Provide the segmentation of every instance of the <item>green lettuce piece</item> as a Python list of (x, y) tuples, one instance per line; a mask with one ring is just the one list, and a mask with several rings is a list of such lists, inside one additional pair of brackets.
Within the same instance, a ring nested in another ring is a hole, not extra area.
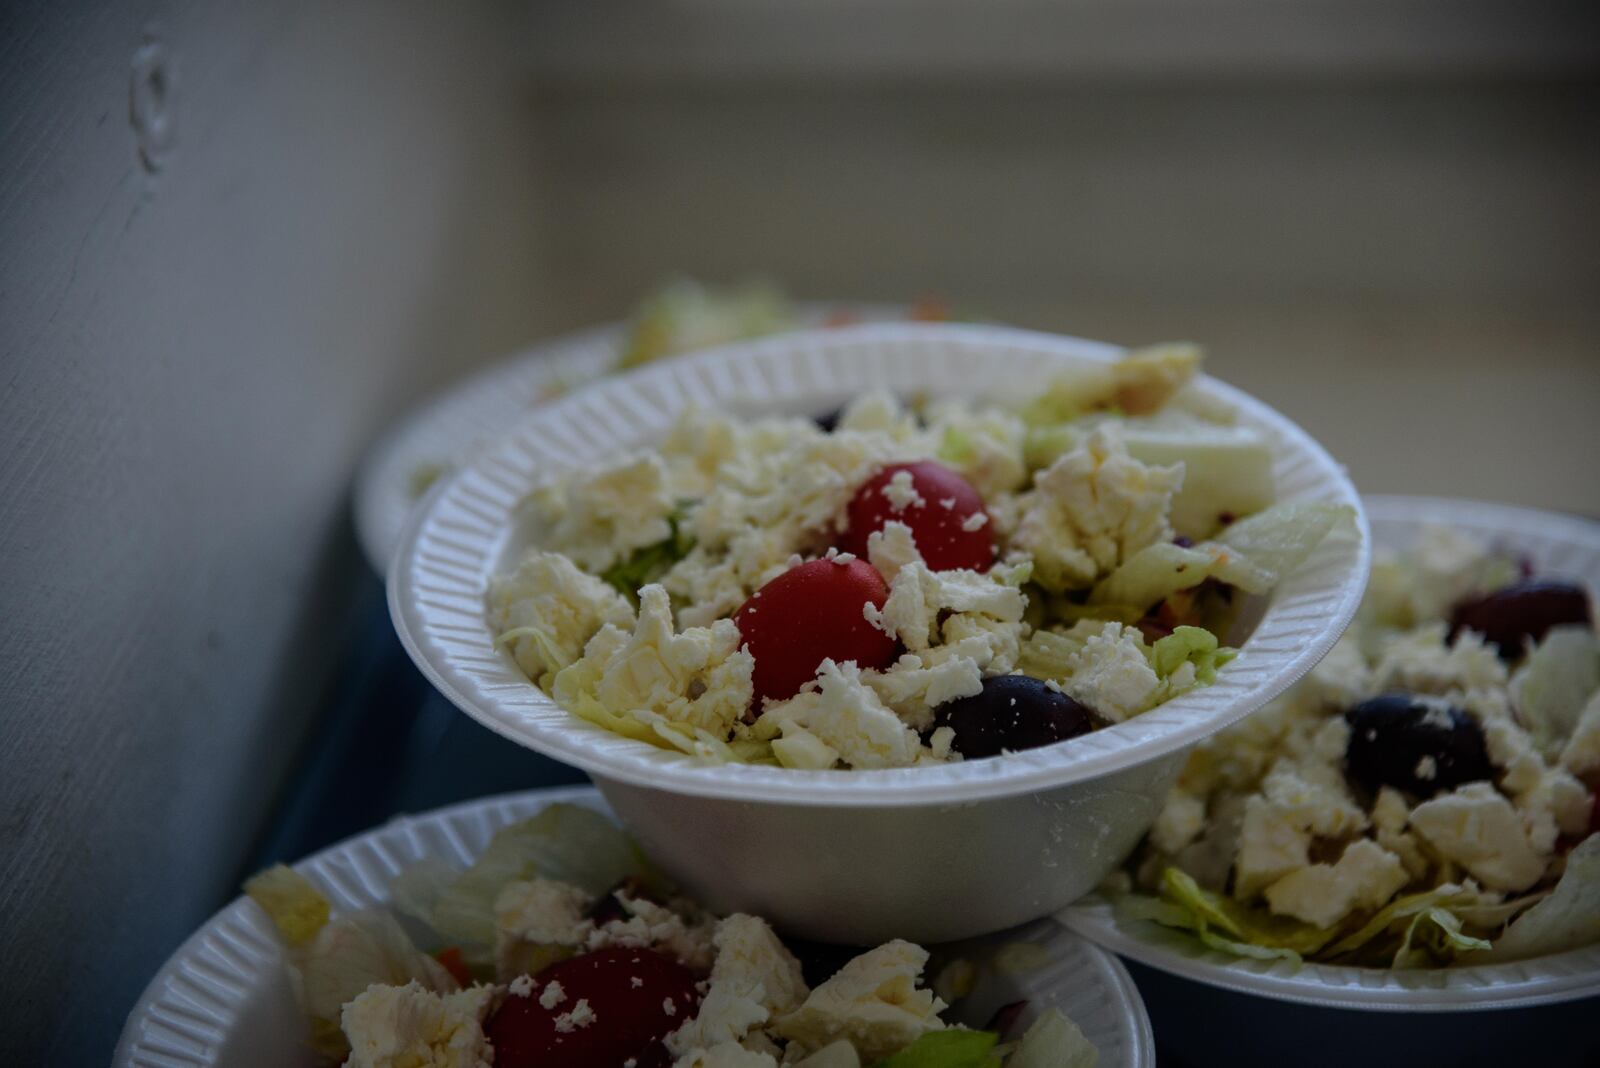
[(265, 911), (289, 946), (298, 946), (310, 941), (327, 924), (330, 914), (330, 902), (306, 877), (281, 864), (261, 872), (246, 882), (244, 889), (247, 895)]
[[(1269, 586), (1297, 568), (1324, 539), (1339, 522), (1353, 519), (1355, 512), (1350, 506), (1319, 503), (1280, 503), (1229, 525), (1214, 539), (1216, 543), (1243, 556), (1255, 567), (1273, 576)], [(1250, 589), (1242, 583), (1233, 582), (1248, 592), (1265, 592)]]
[[(1334, 957), (1355, 953), (1373, 944), (1402, 921), (1413, 920), (1407, 931), (1418, 918), (1431, 911), (1437, 910), (1453, 915), (1458, 911), (1477, 906), (1481, 901), (1481, 894), (1453, 883), (1448, 883), (1433, 889), (1395, 898), (1371, 917), (1360, 927), (1328, 947), (1327, 956)], [(1393, 964), (1393, 952), (1380, 944), (1383, 950), (1379, 955), (1384, 965)]]
[(671, 535), (661, 541), (638, 549), (602, 572), (600, 577), (637, 604), (638, 592), (644, 586), (658, 581), (676, 563), (684, 558), (694, 547), (694, 540), (682, 530), (685, 509), (681, 506), (668, 516)]
[(1186, 663), (1193, 664), (1196, 684), (1209, 685), (1215, 681), (1217, 670), (1237, 656), (1237, 650), (1220, 646), (1216, 636), (1203, 628), (1188, 626), (1177, 626), (1171, 635), (1159, 639), (1146, 650), (1152, 668), (1163, 681), (1167, 681)]
[(1088, 600), (1089, 605), (1129, 605), (1146, 609), (1182, 590), (1190, 589), (1213, 577), (1251, 593), (1265, 593), (1277, 580), (1277, 574), (1257, 567), (1242, 554), (1211, 542), (1186, 548), (1169, 542), (1157, 542), (1134, 553), (1091, 590)]
[(1201, 887), (1185, 872), (1169, 866), (1162, 875), (1162, 898), (1187, 913), (1187, 926), (1209, 945), (1250, 956), (1267, 956), (1295, 960), (1321, 950), (1337, 934), (1334, 929), (1322, 928), (1253, 908)]
[(1077, 429), (1068, 425), (1051, 425), (1047, 426), (1028, 426), (1024, 432), (1023, 451), (1024, 464), (1031, 471), (1037, 471), (1050, 466), (1056, 459), (1070, 451), (1077, 445), (1079, 434)]
[(673, 280), (645, 298), (634, 312), (617, 366), (622, 370), (673, 355), (791, 329), (797, 324), (794, 312), (781, 292), (773, 285), (755, 280), (728, 287), (712, 287), (687, 279)]
[(1464, 934), (1462, 919), (1446, 909), (1435, 906), (1421, 911), (1412, 920), (1392, 961), (1392, 966), (1396, 968), (1416, 967), (1448, 962), (1461, 952), (1489, 949), (1490, 944), (1487, 940)]
[(1528, 656), (1513, 678), (1510, 687), (1511, 696), (1518, 713), (1547, 759), (1553, 759), (1573, 732), (1588, 700), (1600, 687), (1600, 640), (1589, 628), (1579, 625), (1565, 625), (1551, 629)]
[(494, 902), (506, 884), (539, 876), (575, 885), (592, 895), (601, 895), (631, 875), (655, 883), (656, 877), (629, 837), (602, 816), (581, 806), (559, 804), (548, 807), (531, 818), (499, 830), (477, 862), (449, 883), (418, 894), (431, 893), (431, 914), (424, 919), (449, 942), (466, 948), (492, 946), (495, 935)]
[(839, 1039), (818, 1050), (796, 1064), (794, 1068), (861, 1068), (859, 1055), (848, 1039)]
[(948, 1029), (925, 1033), (909, 1045), (878, 1064), (878, 1068), (986, 1068), (991, 1062), (991, 1051), (999, 1038), (994, 1032)]
[(1600, 834), (1591, 834), (1569, 852), (1565, 871), (1551, 893), (1510, 924), (1488, 953), (1473, 959), (1498, 961), (1515, 960), (1576, 948), (1600, 941)]
[(1068, 660), (1084, 647), (1087, 635), (1078, 633), (1075, 629), (1068, 632), (1037, 630), (1023, 641), (1019, 651), (1018, 668), (1024, 674), (1037, 679), (1064, 680), (1069, 674)]
[(1005, 1062), (1006, 1068), (1094, 1068), (1098, 1060), (1098, 1051), (1071, 1019), (1055, 1008), (1048, 1008), (1034, 1021)]

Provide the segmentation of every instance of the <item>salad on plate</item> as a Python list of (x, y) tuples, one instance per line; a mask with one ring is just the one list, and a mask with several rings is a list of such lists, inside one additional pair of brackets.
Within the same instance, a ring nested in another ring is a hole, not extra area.
[(531, 681), (573, 715), (627, 737), (710, 760), (764, 763), (803, 769), (874, 769), (979, 758), (1055, 743), (1132, 717), (1210, 681), (1235, 654), (1223, 641), (1247, 599), (1269, 593), (1350, 511), (1337, 505), (1275, 502), (1271, 450), (1265, 438), (1189, 386), (1201, 358), (1194, 346), (1171, 344), (1063, 372), (1014, 407), (867, 394), (827, 417), (741, 419), (719, 412), (687, 411), (657, 447), (551, 477), (534, 489), (519, 512), (529, 548), (487, 590), (485, 610), (496, 641)]
[(1447, 527), (1430, 527), (1407, 552), (1378, 557), (1357, 623), (1290, 694), (1196, 747), (1148, 837), (1112, 890), (1120, 916), (1190, 930), (1208, 946), (1239, 956), (1396, 968), (1516, 960), (1600, 941), (1600, 651), (1588, 590), (1575, 583), (1532, 575), (1524, 564)]
[(781, 1064), (814, 1068), (1093, 1068), (1097, 1051), (1065, 1014), (1046, 1008), (1026, 1028), (1014, 1027), (1023, 1005), (1006, 1006), (984, 1030), (949, 1023), (946, 1004), (970, 990), (976, 969), (1000, 967), (1028, 943), (1008, 944), (984, 959), (951, 955), (930, 985), (923, 980), (931, 954), (915, 944), (896, 940), (862, 952), (784, 942), (761, 918), (743, 913), (716, 917), (674, 893), (619, 829), (590, 809), (560, 803), (497, 833), (484, 853), (464, 870), (434, 859), (402, 872), (391, 886), (391, 906), (337, 915), (311, 881), (284, 866), (268, 869), (245, 886), (279, 931), (319, 1058), (353, 1068), (773, 1068)]

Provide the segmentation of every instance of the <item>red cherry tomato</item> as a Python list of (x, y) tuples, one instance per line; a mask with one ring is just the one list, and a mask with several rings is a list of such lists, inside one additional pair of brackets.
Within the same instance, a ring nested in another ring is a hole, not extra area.
[[(910, 527), (917, 546), (928, 566), (935, 571), (961, 568), (986, 571), (994, 560), (994, 536), (980, 495), (962, 476), (934, 461), (895, 464), (884, 467), (858, 489), (847, 508), (848, 526), (841, 539), (840, 548), (866, 558), (868, 536), (893, 519)], [(921, 501), (913, 501), (896, 510), (890, 497), (884, 492), (897, 472), (910, 472), (911, 486)], [(971, 517), (984, 515), (981, 525)]]
[(864, 607), (868, 602), (881, 609), (889, 592), (880, 574), (865, 561), (821, 559), (798, 565), (764, 585), (733, 616), (744, 643), (755, 659), (754, 684), (756, 701), (788, 699), (814, 677), (823, 660), (854, 661), (861, 668), (885, 668), (894, 660), (897, 641), (865, 620)]
[[(672, 958), (654, 950), (611, 947), (546, 966), (535, 978), (533, 992), (527, 996), (510, 995), (486, 1022), (485, 1033), (495, 1052), (495, 1068), (613, 1068), (632, 1058), (640, 1068), (671, 1064), (661, 1040), (693, 1016), (699, 1003), (695, 974)], [(541, 996), (550, 982), (560, 982), (563, 998), (550, 1008), (541, 1003)], [(579, 1001), (587, 1002), (586, 1011), (577, 1009)]]

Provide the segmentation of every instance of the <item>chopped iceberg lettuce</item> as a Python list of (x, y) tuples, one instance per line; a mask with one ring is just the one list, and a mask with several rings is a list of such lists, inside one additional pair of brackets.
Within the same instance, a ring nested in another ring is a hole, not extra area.
[(291, 946), (299, 946), (311, 940), (327, 924), (330, 913), (330, 902), (306, 877), (281, 864), (261, 872), (245, 883), (245, 893), (265, 910), (285, 941)]
[(1071, 1019), (1055, 1008), (1048, 1008), (1038, 1017), (1024, 1034), (1005, 1062), (1007, 1068), (1094, 1068), (1098, 1060), (1098, 1051)]
[(1592, 834), (1574, 847), (1568, 857), (1565, 871), (1551, 893), (1510, 924), (1488, 953), (1477, 959), (1514, 960), (1581, 947), (1600, 940), (1600, 834)]
[(965, 1030), (952, 1028), (925, 1033), (903, 1049), (878, 1063), (878, 1068), (986, 1068), (996, 1060), (991, 1053), (998, 1039), (994, 1032)]

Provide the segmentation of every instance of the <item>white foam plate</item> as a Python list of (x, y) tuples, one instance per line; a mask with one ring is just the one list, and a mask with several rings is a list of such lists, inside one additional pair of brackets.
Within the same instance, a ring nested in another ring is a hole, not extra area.
[[(241, 897), (215, 915), (182, 945), (151, 982), (129, 1016), (114, 1057), (114, 1068), (294, 1068), (315, 1063), (308, 1052), (309, 1028), (295, 1000), (278, 940), (269, 918), (252, 902)], [(556, 802), (575, 803), (611, 815), (593, 787), (568, 787), (534, 791), (468, 803), (420, 816), (399, 818), (382, 828), (350, 839), (294, 866), (331, 898), (336, 913), (385, 904), (390, 882), (401, 871), (428, 857), (465, 866), (485, 848), (494, 831)], [(1127, 973), (1113, 957), (1049, 920), (1000, 937), (1031, 941), (1044, 947), (1048, 960), (1039, 968), (990, 979), (972, 992), (973, 1008), (984, 1015), (1006, 1002), (1028, 999), (1031, 1012), (1053, 1005), (1070, 1016), (1099, 1050), (1101, 1068), (1146, 1068), (1155, 1064), (1149, 1022)]]
[[(612, 323), (569, 334), (531, 347), (474, 374), (414, 408), (368, 450), (354, 483), (353, 506), (357, 538), (372, 568), (385, 575), (406, 523), (420, 502), (412, 487), (417, 472), (433, 465), (452, 469), (465, 463), (486, 444), (491, 443), (531, 409), (557, 394), (601, 377), (614, 368), (627, 334), (624, 323)], [(796, 306), (796, 317), (806, 326), (820, 326), (831, 314), (846, 313), (863, 322), (903, 320), (907, 310), (904, 306), (834, 302), (808, 302)]]
[(540, 478), (652, 442), (691, 404), (713, 411), (815, 413), (872, 388), (976, 399), (997, 388), (1023, 389), (1066, 367), (1115, 359), (1122, 349), (1096, 342), (992, 326), (880, 324), (780, 336), (667, 361), (598, 383), (535, 410), (427, 498), (403, 538), (389, 577), (390, 611), (399, 636), (421, 671), (455, 704), (494, 731), (608, 780), (705, 797), (811, 805), (894, 806), (1013, 796), (1090, 780), (1170, 755), (1265, 703), (1314, 666), (1341, 633), (1357, 607), (1370, 562), (1365, 516), (1343, 469), (1306, 433), (1268, 406), (1212, 378), (1198, 379), (1198, 390), (1237, 411), (1239, 422), (1262, 432), (1274, 454), (1274, 479), (1279, 500), (1345, 503), (1356, 511), (1357, 522), (1340, 526), (1271, 593), (1259, 623), (1215, 681), (1123, 723), (1062, 743), (991, 759), (928, 767), (840, 772), (713, 764), (623, 737), (569, 715), (529, 682), (507, 652), (495, 650), (483, 600), (490, 577), (507, 569), (516, 550), (515, 508)]
[[(1188, 935), (1150, 922), (1119, 923), (1109, 901), (1092, 894), (1059, 914), (1061, 921), (1079, 933), (1124, 957), (1187, 979), (1238, 992), (1321, 1006), (1391, 1012), (1439, 1012), (1532, 1006), (1600, 995), (1600, 944), (1531, 960), (1501, 964), (1398, 971), (1307, 963), (1296, 968), (1291, 962), (1242, 960), (1207, 948)], [(1564, 577), (1600, 590), (1600, 524), (1563, 515), (1473, 501), (1403, 496), (1365, 497), (1375, 547), (1399, 550), (1410, 546), (1424, 525), (1442, 524), (1526, 556), (1540, 577)]]

